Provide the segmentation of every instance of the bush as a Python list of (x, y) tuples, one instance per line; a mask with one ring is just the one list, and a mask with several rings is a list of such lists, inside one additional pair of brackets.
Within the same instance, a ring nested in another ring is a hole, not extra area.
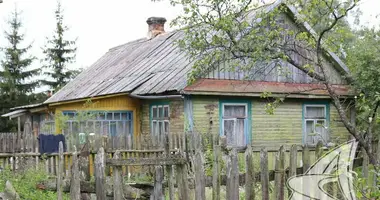
[[(49, 178), (48, 174), (44, 171), (42, 167), (38, 168), (42, 170), (36, 170), (34, 166), (21, 171), (14, 172), (9, 169), (5, 169), (0, 172), (0, 191), (3, 192), (5, 188), (5, 184), (7, 180), (9, 180), (22, 200), (38, 200), (42, 199), (47, 200), (56, 200), (57, 196), (56, 192), (52, 191), (37, 189), (37, 184), (41, 183), (45, 181)], [(68, 194), (63, 194), (63, 199), (69, 200)]]

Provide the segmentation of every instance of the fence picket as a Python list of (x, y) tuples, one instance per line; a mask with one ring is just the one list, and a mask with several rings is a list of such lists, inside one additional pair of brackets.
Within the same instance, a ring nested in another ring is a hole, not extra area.
[(227, 182), (226, 187), (227, 199), (239, 199), (239, 178), (238, 163), (237, 152), (235, 148), (234, 147), (230, 153), (229, 158), (227, 162)]
[[(112, 169), (114, 170), (113, 174), (113, 178), (114, 182), (113, 187), (114, 200), (120, 200), (124, 199), (123, 194), (123, 190), (122, 185), (123, 187), (122, 176), (122, 170), (121, 166), (116, 166)], [(116, 152), (114, 155), (114, 159), (118, 159), (121, 158), (120, 155), (120, 151), (116, 151)]]
[(105, 162), (106, 157), (103, 146), (101, 147), (96, 155), (95, 163), (96, 187), (96, 192), (97, 200), (106, 200), (105, 185)]
[(221, 176), (220, 178), (221, 169), (220, 165), (221, 157), (221, 148), (219, 142), (219, 135), (217, 134), (214, 138), (213, 153), (214, 157), (213, 168), (213, 178), (212, 182), (213, 186), (212, 191), (213, 192), (212, 195), (213, 200), (219, 200), (220, 198)]
[(284, 148), (282, 145), (279, 150), (276, 154), (275, 159), (275, 189), (274, 191), (276, 200), (284, 200), (284, 196), (285, 180), (285, 172), (284, 168), (285, 162), (285, 157)]
[(78, 157), (75, 146), (73, 147), (74, 151), (72, 155), (72, 167), (71, 174), (72, 172), (70, 183), (70, 199), (73, 200), (80, 200), (80, 182)]
[(248, 145), (248, 146), (245, 153), (246, 173), (245, 178), (245, 198), (246, 200), (250, 200), (255, 199), (254, 180), (254, 171), (253, 160), (252, 149), (251, 145)]
[(63, 199), (62, 194), (62, 182), (63, 176), (62, 178), (63, 172), (63, 166), (64, 162), (63, 157), (63, 145), (62, 141), (60, 142), (59, 143), (59, 160), (58, 164), (57, 181), (57, 192), (58, 200), (62, 200)]
[(156, 200), (163, 200), (164, 198), (162, 183), (163, 181), (163, 170), (162, 166), (156, 166), (155, 169), (155, 179), (154, 188), (153, 199)]
[(260, 167), (261, 173), (260, 171), (261, 177), (261, 182), (262, 196), (262, 200), (269, 200), (269, 181), (268, 162), (268, 153), (266, 149), (267, 148), (262, 148), (261, 152), (260, 153)]
[(194, 162), (195, 181), (195, 200), (204, 200), (205, 198), (205, 184), (204, 165), (204, 157), (200, 147), (196, 150)]

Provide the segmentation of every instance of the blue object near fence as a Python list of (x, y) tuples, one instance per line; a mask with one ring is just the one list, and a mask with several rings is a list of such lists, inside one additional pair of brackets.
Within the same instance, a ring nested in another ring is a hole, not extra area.
[(64, 149), (65, 153), (66, 152), (66, 148), (65, 139), (64, 135), (60, 134), (56, 134), (58, 135), (39, 135), (39, 150), (41, 154), (46, 153), (55, 153), (59, 152), (59, 142), (62, 141)]

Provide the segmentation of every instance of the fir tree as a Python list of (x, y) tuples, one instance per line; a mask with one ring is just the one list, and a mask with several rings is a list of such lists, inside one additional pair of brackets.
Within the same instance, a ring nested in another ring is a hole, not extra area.
[[(9, 112), (10, 108), (22, 105), (33, 103), (29, 97), (34, 90), (39, 84), (37, 80), (33, 80), (33, 76), (38, 75), (40, 70), (38, 69), (30, 69), (30, 66), (35, 58), (35, 57), (28, 55), (28, 52), (32, 46), (28, 44), (26, 47), (22, 47), (25, 36), (20, 30), (23, 26), (20, 16), (20, 12), (15, 8), (14, 12), (11, 13), (11, 17), (7, 22), (9, 26), (9, 30), (3, 31), (8, 44), (7, 46), (1, 48), (4, 58), (1, 62), (0, 79), (0, 97), (1, 113), (3, 114)], [(0, 131), (9, 131), (14, 129), (14, 124), (6, 119), (1, 119)]]
[(68, 70), (68, 64), (75, 62), (76, 50), (75, 43), (76, 45), (76, 40), (66, 40), (64, 37), (65, 33), (70, 29), (63, 23), (63, 11), (61, 7), (61, 4), (58, 0), (57, 4), (57, 8), (55, 12), (56, 23), (56, 27), (52, 38), (47, 38), (47, 45), (43, 48), (43, 52), (45, 55), (44, 61), (47, 63), (43, 66), (49, 70), (43, 73), (49, 77), (50, 77), (50, 80), (44, 80), (43, 83), (48, 86), (55, 91), (64, 86), (67, 82), (73, 78), (78, 74), (77, 70)]

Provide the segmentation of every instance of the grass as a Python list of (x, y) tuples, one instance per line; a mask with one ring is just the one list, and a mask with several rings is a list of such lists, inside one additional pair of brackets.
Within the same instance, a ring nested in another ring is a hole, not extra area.
[[(48, 200), (56, 200), (57, 196), (56, 192), (52, 191), (43, 190), (37, 189), (37, 184), (45, 181), (49, 178), (48, 174), (44, 171), (42, 165), (39, 169), (35, 169), (35, 166), (31, 167), (25, 167), (25, 170), (21, 171), (15, 173), (9, 169), (4, 169), (0, 174), (0, 192), (4, 192), (5, 184), (7, 180), (11, 182), (16, 191), (19, 195), (21, 199), (26, 200), (41, 200), (39, 199)], [(69, 200), (69, 196), (67, 194), (63, 194), (63, 199)]]

